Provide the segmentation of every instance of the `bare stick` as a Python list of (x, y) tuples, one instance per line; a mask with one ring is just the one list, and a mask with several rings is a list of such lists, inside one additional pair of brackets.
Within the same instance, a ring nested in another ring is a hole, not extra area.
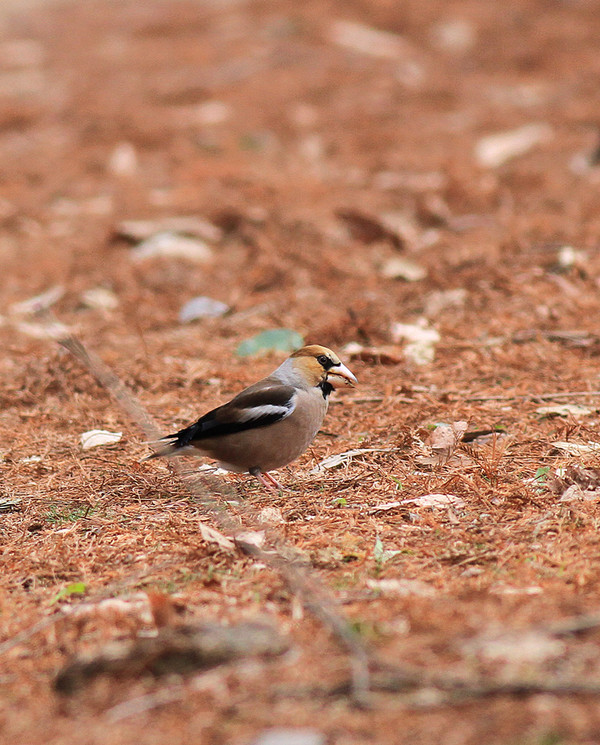
[(568, 398), (595, 397), (600, 397), (600, 391), (584, 391), (580, 392), (560, 392), (540, 394), (514, 395), (480, 396), (467, 396), (463, 399), (468, 402), (503, 401), (518, 400), (527, 401), (548, 400)]

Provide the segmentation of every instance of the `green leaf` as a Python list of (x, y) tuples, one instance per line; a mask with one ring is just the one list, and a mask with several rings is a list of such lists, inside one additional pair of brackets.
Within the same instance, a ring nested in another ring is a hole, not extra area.
[(304, 339), (299, 333), (293, 330), (285, 328), (278, 328), (269, 330), (262, 332), (255, 336), (245, 340), (240, 344), (236, 350), (236, 354), (241, 357), (253, 355), (272, 350), (290, 352), (303, 346), (304, 344)]
[(399, 550), (387, 550), (383, 548), (383, 543), (378, 536), (375, 541), (373, 552), (374, 559), (377, 564), (383, 564), (388, 560), (396, 555), (402, 552)]
[(54, 597), (50, 602), (50, 606), (58, 602), (63, 599), (68, 597), (72, 595), (81, 595), (85, 594), (86, 590), (86, 584), (82, 582), (74, 582), (61, 589)]
[(534, 475), (534, 479), (539, 483), (544, 483), (550, 470), (550, 467), (539, 467)]

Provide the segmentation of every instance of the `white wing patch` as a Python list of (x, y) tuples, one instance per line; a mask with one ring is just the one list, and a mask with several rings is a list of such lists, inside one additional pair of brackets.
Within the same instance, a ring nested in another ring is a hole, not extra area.
[(257, 420), (269, 416), (278, 416), (282, 419), (290, 415), (295, 410), (297, 397), (295, 392), (285, 405), (267, 404), (244, 409), (239, 411), (239, 420), (243, 422)]

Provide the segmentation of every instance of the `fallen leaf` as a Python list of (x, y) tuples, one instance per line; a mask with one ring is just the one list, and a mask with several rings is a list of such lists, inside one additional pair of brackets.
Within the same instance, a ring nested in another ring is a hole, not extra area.
[(302, 727), (294, 728), (275, 727), (261, 732), (256, 739), (252, 741), (252, 745), (325, 745), (326, 739), (324, 734), (315, 729)]
[(14, 303), (9, 307), (9, 313), (15, 315), (33, 315), (49, 308), (61, 299), (65, 292), (63, 286), (57, 285), (41, 293), (26, 300)]
[(477, 38), (477, 27), (471, 22), (462, 18), (454, 18), (449, 20), (440, 21), (435, 24), (431, 31), (431, 38), (436, 47), (450, 53), (457, 54), (462, 54), (470, 50), (476, 42)]
[(266, 536), (265, 531), (246, 531), (235, 534), (234, 541), (237, 546), (248, 553), (257, 548), (261, 549), (264, 544)]
[(19, 510), (22, 499), (20, 498), (0, 497), (0, 513), (11, 512)]
[(352, 209), (340, 209), (335, 212), (337, 218), (343, 221), (350, 233), (353, 239), (358, 240), (367, 244), (371, 244), (384, 241), (388, 241), (397, 248), (403, 247), (403, 239), (394, 231), (389, 229), (380, 218)]
[(467, 429), (468, 425), (466, 421), (460, 421), (450, 424), (438, 424), (435, 428), (432, 433), (430, 446), (433, 452), (441, 458), (447, 459), (451, 456), (459, 442), (461, 441)]
[(436, 317), (443, 311), (449, 308), (458, 308), (464, 306), (467, 298), (467, 291), (463, 288), (443, 291), (436, 290), (429, 293), (425, 296), (424, 315), (430, 318)]
[(82, 448), (85, 450), (104, 445), (113, 444), (120, 441), (122, 437), (122, 433), (96, 429), (85, 432), (81, 435), (80, 440)]
[(70, 328), (60, 322), (51, 320), (40, 323), (32, 323), (25, 321), (14, 321), (13, 324), (17, 330), (33, 338), (49, 340), (47, 339), (53, 339), (59, 342), (70, 337), (72, 332)]
[(196, 123), (205, 126), (213, 126), (224, 123), (231, 118), (233, 111), (231, 105), (223, 101), (215, 100), (209, 100), (203, 102), (196, 107), (193, 115)]
[(383, 277), (391, 279), (403, 279), (409, 282), (415, 282), (424, 279), (427, 275), (427, 270), (421, 265), (409, 259), (398, 256), (388, 259), (381, 268), (381, 273)]
[(382, 542), (381, 538), (377, 535), (375, 542), (373, 552), (373, 557), (376, 563), (380, 564), (384, 563), (395, 556), (401, 553), (401, 550), (389, 549), (385, 549)]
[(257, 517), (257, 522), (265, 524), (281, 524), (286, 522), (280, 509), (273, 507), (263, 507), (260, 511)]
[(227, 475), (229, 472), (225, 469), (223, 469), (213, 464), (204, 463), (198, 466), (197, 471), (204, 471), (209, 472), (213, 475), (219, 476), (220, 475)]
[(400, 505), (410, 504), (416, 507), (439, 508), (449, 508), (447, 507), (461, 508), (465, 506), (464, 500), (456, 495), (452, 495), (432, 493), (424, 496), (402, 500)]
[(225, 550), (234, 550), (235, 546), (234, 541), (206, 523), (200, 522), (199, 527), (200, 535), (205, 542), (217, 545)]
[[(561, 343), (566, 347), (581, 348), (592, 346), (598, 343), (599, 339), (597, 335), (587, 331), (581, 330), (556, 330), (551, 332), (544, 332), (543, 337), (550, 341)], [(575, 288), (576, 295), (579, 295), (579, 289)]]
[(95, 287), (82, 292), (81, 296), (81, 302), (88, 308), (104, 310), (113, 310), (117, 308), (119, 304), (119, 300), (115, 293), (108, 289), (103, 287)]
[(489, 591), (491, 593), (501, 595), (524, 595), (531, 596), (541, 594), (543, 593), (543, 588), (539, 586), (533, 586), (517, 587), (503, 584), (499, 584), (491, 587)]
[(557, 404), (559, 405), (544, 406), (536, 409), (536, 413), (543, 418), (548, 418), (558, 416), (566, 417), (568, 416), (579, 417), (588, 416), (594, 413), (594, 410), (584, 406), (572, 404)]
[(591, 442), (585, 443), (587, 444), (581, 443), (557, 441), (552, 443), (553, 447), (570, 455), (578, 456), (600, 450), (600, 443)]
[(579, 484), (571, 484), (564, 492), (560, 498), (559, 502), (588, 501), (596, 501), (600, 500), (600, 490), (583, 490)]
[(278, 351), (291, 352), (303, 346), (304, 340), (302, 336), (297, 332), (293, 330), (285, 328), (278, 328), (264, 331), (249, 339), (244, 340), (236, 349), (237, 356), (247, 356), (254, 355), (270, 351)]
[(380, 591), (383, 595), (387, 595), (401, 597), (413, 596), (424, 597), (433, 597), (436, 593), (435, 588), (431, 585), (420, 580), (408, 579), (385, 578), (383, 579), (367, 579), (367, 586), (373, 589)]
[(574, 267), (584, 268), (587, 257), (586, 251), (578, 250), (571, 246), (562, 246), (557, 253), (557, 263), (559, 268), (564, 271), (568, 270)]
[(564, 642), (549, 635), (533, 630), (523, 630), (518, 632), (510, 632), (492, 637), (484, 636), (469, 640), (462, 645), (464, 650), (472, 654), (477, 654), (489, 661), (500, 662), (514, 666), (526, 664), (541, 664), (547, 660), (557, 658), (565, 652), (566, 646)]
[(199, 238), (206, 241), (215, 243), (220, 241), (223, 236), (223, 231), (213, 223), (196, 216), (175, 216), (159, 218), (154, 220), (128, 220), (120, 222), (115, 230), (118, 236), (134, 242), (144, 241), (158, 234), (165, 233), (175, 233)]
[(50, 605), (56, 604), (58, 602), (73, 595), (81, 595), (85, 594), (86, 590), (86, 584), (82, 582), (74, 582), (64, 587), (54, 596), (50, 602)]
[(393, 346), (367, 347), (355, 342), (350, 342), (344, 348), (344, 353), (351, 359), (357, 359), (378, 364), (387, 365), (399, 364), (405, 359), (401, 349)]
[(547, 142), (553, 137), (553, 129), (547, 123), (531, 123), (515, 129), (486, 136), (479, 139), (475, 147), (475, 155), (480, 165), (490, 168), (497, 168), (509, 160), (522, 155), (526, 153), (537, 145)]
[(381, 30), (359, 23), (341, 20), (333, 22), (330, 31), (330, 39), (336, 45), (348, 48), (356, 52), (370, 56), (391, 59), (400, 59), (412, 51), (406, 40), (402, 37), (391, 32)]
[(423, 318), (417, 324), (411, 324), (395, 323), (392, 328), (391, 333), (394, 341), (406, 340), (408, 342), (404, 348), (404, 352), (405, 356), (417, 365), (423, 365), (431, 363), (435, 356), (435, 346), (440, 340), (440, 335), (436, 329), (428, 326), (427, 320)]
[(133, 144), (127, 142), (123, 142), (116, 145), (109, 157), (108, 162), (108, 169), (113, 175), (120, 176), (130, 177), (135, 175), (139, 166), (139, 161), (136, 149)]
[(114, 624), (119, 623), (125, 619), (132, 620), (141, 625), (151, 625), (153, 621), (148, 595), (144, 591), (126, 596), (117, 598), (108, 598), (95, 602), (84, 602), (73, 605), (66, 605), (61, 610), (70, 617), (80, 620), (88, 618), (94, 619), (101, 618)]
[(401, 501), (390, 501), (392, 502), (383, 503), (372, 507), (368, 510), (369, 514), (373, 514), (379, 512), (383, 512), (392, 510), (397, 508), (401, 506)]
[(336, 468), (343, 465), (348, 465), (356, 457), (367, 453), (378, 452), (391, 452), (391, 450), (386, 448), (360, 448), (350, 450), (329, 456), (324, 459), (314, 468), (309, 472), (311, 475), (319, 473), (325, 470)]
[(200, 239), (191, 237), (170, 231), (165, 231), (153, 235), (140, 243), (131, 250), (131, 258), (135, 261), (141, 261), (158, 258), (177, 259), (182, 259), (200, 263), (204, 263), (210, 260), (213, 254), (207, 243)]

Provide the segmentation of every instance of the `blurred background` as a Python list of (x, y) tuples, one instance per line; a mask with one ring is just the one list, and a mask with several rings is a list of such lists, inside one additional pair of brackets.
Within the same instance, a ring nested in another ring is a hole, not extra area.
[[(328, 344), (389, 342), (393, 322), (427, 316), (453, 336), (523, 330), (527, 324), (552, 323), (553, 314), (578, 325), (578, 292), (569, 293), (566, 273), (576, 264), (595, 262), (598, 222), (597, 120), (600, 66), (597, 3), (523, 0), (505, 5), (482, 2), (185, 2), (50, 2), (3, 2), (0, 56), (0, 253), (3, 307), (58, 284), (66, 290), (59, 307), (91, 333), (125, 323), (146, 331), (177, 328), (183, 303), (199, 295), (219, 300), (235, 313), (250, 311), (230, 333), (248, 334), (269, 326), (288, 326)], [(519, 295), (507, 318), (503, 300)], [(211, 339), (225, 331), (209, 321)], [(137, 247), (160, 233), (158, 244)], [(575, 254), (560, 255), (564, 246), (573, 246)]]

